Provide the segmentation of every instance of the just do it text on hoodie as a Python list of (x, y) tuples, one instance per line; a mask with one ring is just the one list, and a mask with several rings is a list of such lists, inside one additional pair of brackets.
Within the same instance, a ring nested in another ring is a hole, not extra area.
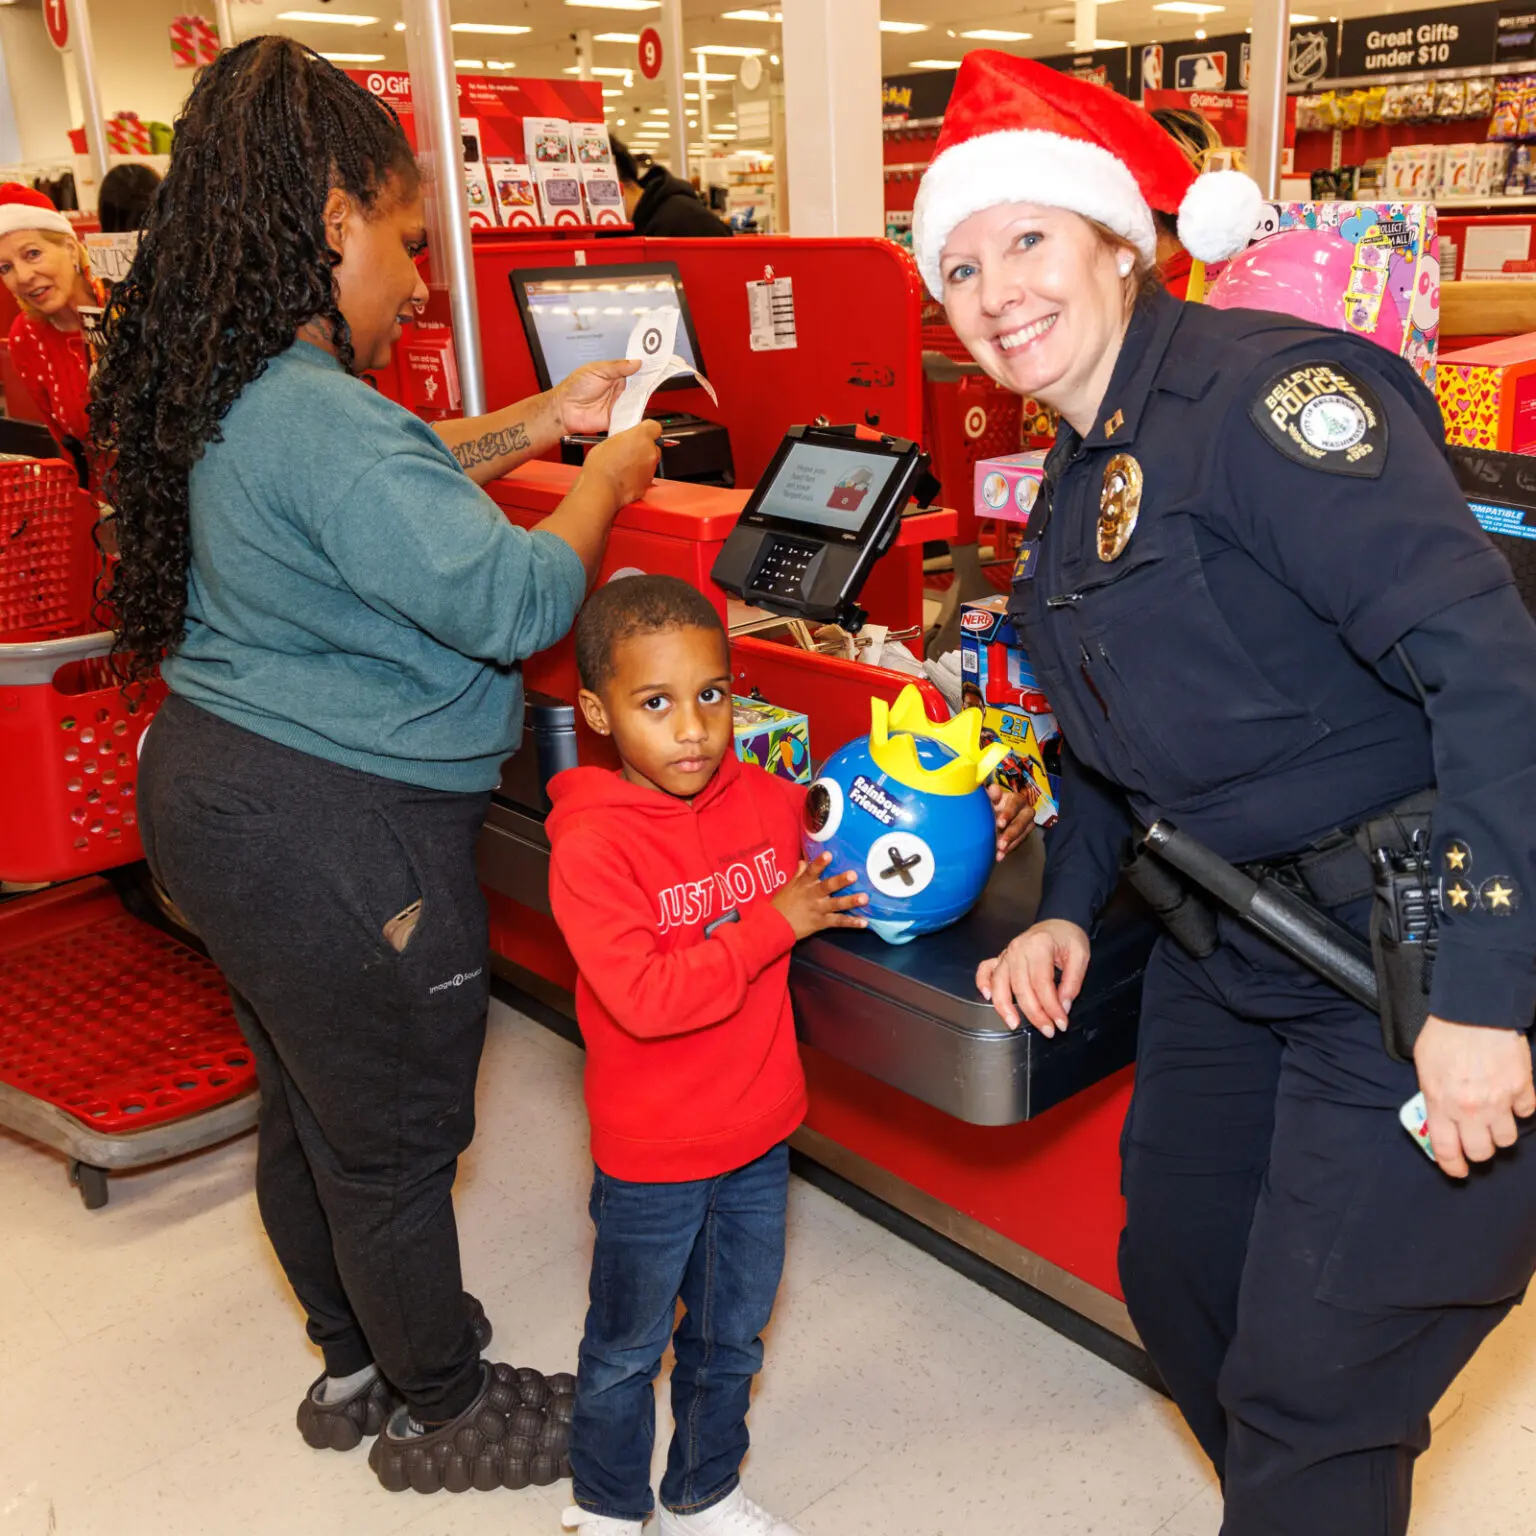
[(553, 913), (579, 968), (576, 1015), (587, 1047), (585, 1086), (594, 1161), (606, 1175), (633, 1182), (683, 1182), (714, 1177), (758, 1158), (797, 1128), (806, 1112), (806, 1092), (790, 1008), (789, 967), (795, 933), (771, 900), (798, 868), (804, 790), (728, 755), (707, 787), (692, 802), (631, 783), (613, 770), (575, 767), (550, 783), (551, 899)]

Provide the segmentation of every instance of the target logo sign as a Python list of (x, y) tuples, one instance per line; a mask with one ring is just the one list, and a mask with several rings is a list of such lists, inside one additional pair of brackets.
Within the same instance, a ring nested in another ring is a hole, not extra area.
[(654, 356), (659, 352), (662, 342), (662, 334), (659, 328), (651, 327), (644, 332), (642, 339), (642, 349), (648, 357)]
[(661, 35), (654, 27), (648, 27), (641, 34), (639, 40), (639, 64), (642, 75), (648, 80), (654, 80), (660, 75), (663, 65), (663, 51)]
[(69, 42), (69, 24), (67, 0), (44, 0), (43, 9), (46, 28), (49, 36), (55, 47), (60, 50), (67, 49)]
[(987, 411), (979, 405), (973, 407), (967, 412), (964, 422), (964, 426), (968, 437), (972, 439), (979, 439), (986, 430), (988, 423)]

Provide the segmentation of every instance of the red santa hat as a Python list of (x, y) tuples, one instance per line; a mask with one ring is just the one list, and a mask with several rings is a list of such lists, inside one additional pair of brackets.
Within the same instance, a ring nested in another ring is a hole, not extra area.
[(0, 183), (0, 236), (27, 229), (45, 229), (65, 234), (74, 234), (73, 227), (46, 196), (32, 188), (16, 182)]
[(926, 283), (936, 298), (942, 295), (941, 252), (954, 229), (973, 214), (1002, 203), (1023, 202), (1070, 210), (1100, 223), (1126, 239), (1150, 262), (1155, 261), (1156, 235), (1151, 209), (1176, 215), (1179, 238), (1192, 256), (1204, 261), (1224, 260), (1246, 245), (1257, 224), (1263, 198), (1253, 180), (1236, 171), (1196, 174), (1175, 141), (1142, 109), (1101, 85), (1077, 79), (1040, 63), (992, 50), (975, 50), (961, 64), (934, 158), (920, 185), (914, 213), (914, 250)]

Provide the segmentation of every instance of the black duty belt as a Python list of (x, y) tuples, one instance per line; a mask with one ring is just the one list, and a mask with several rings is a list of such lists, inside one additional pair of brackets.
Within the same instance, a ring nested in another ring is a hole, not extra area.
[[(1275, 860), (1257, 861), (1239, 866), (1254, 881), (1271, 878), (1288, 890), (1325, 909), (1339, 908), (1374, 894), (1374, 870), (1357, 828), (1332, 832), (1311, 847), (1295, 855)], [(1427, 814), (1434, 804), (1435, 792), (1427, 789), (1405, 799), (1385, 815), (1403, 818), (1405, 839), (1409, 833), (1408, 822)]]

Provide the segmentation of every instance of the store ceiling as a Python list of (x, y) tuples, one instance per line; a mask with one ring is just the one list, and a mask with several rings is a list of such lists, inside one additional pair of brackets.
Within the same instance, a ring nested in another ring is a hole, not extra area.
[[(457, 40), (463, 72), (544, 77), (575, 70), (575, 31), (633, 36), (658, 19), (659, 5), (646, 10), (615, 9), (560, 0), (452, 0), (454, 23), (528, 27), (529, 32), (513, 35), (461, 32)], [(1071, 47), (1074, 29), (1071, 3), (1023, 7), (1009, 0), (882, 0), (885, 22), (921, 24), (926, 31), (885, 33), (882, 62), (886, 75), (911, 70), (924, 60), (957, 60), (968, 48), (1001, 46), (1024, 55), (1060, 54)], [(401, 17), (401, 0), (239, 0), (232, 6), (239, 37), (279, 29), (324, 52), (375, 55), (353, 67), (405, 68), (405, 44), (395, 25)], [(1251, 4), (1243, 0), (1208, 6), (1206, 15), (1158, 11), (1159, 0), (1100, 0), (1098, 36), (1113, 43), (1187, 39), (1201, 26), (1213, 36), (1243, 30), (1250, 22)], [(685, 44), (691, 50), (705, 45), (763, 49), (765, 66), (780, 49), (780, 27), (770, 22), (725, 20), (725, 13), (737, 9), (777, 10), (773, 0), (757, 7), (732, 0), (684, 0)], [(666, 104), (663, 88), (640, 77), (633, 41), (596, 41), (594, 58), (599, 70), (632, 71), (604, 76), (610, 122), (633, 135), (643, 113)], [(1373, 16), (1424, 8), (1428, 0), (1297, 0), (1299, 17)], [(712, 128), (728, 113), (732, 88), (729, 81), (710, 81)], [(365, 25), (281, 19), (290, 12), (374, 17)], [(1029, 39), (1008, 43), (965, 39), (961, 34), (977, 29), (1028, 32)], [(721, 56), (711, 59), (708, 72), (734, 78), (741, 59)]]

